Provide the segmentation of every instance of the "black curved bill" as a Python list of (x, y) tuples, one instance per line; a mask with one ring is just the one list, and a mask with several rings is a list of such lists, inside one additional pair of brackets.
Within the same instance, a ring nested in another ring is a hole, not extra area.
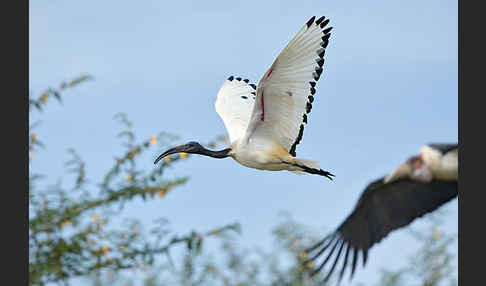
[(179, 153), (184, 152), (184, 149), (185, 145), (181, 145), (170, 149), (166, 151), (159, 156), (157, 158), (154, 162), (154, 164), (156, 164), (162, 159), (167, 156), (175, 153)]

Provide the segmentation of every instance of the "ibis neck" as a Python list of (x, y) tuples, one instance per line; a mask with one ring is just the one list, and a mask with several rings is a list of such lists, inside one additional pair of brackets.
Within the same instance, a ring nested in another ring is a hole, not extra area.
[(220, 159), (228, 157), (231, 150), (230, 148), (222, 149), (224, 150), (215, 151), (207, 149), (204, 148), (204, 149), (198, 152), (197, 154), (198, 154), (211, 157)]

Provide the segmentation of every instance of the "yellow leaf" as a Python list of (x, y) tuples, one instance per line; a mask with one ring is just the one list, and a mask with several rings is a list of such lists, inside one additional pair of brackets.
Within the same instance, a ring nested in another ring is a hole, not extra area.
[(105, 246), (103, 247), (101, 248), (103, 249), (101, 249), (104, 255), (105, 254), (109, 251), (109, 248)]
[(169, 155), (165, 157), (165, 162), (168, 162), (166, 163), (170, 162), (171, 158), (171, 156)]
[(44, 93), (42, 94), (40, 99), (42, 103), (45, 103), (47, 101), (47, 97), (48, 97), (47, 93)]
[(61, 223), (61, 228), (63, 228), (67, 226), (72, 224), (73, 223), (69, 220), (65, 221)]
[(187, 158), (188, 154), (184, 152), (180, 153), (181, 160), (182, 159), (183, 159)]
[(299, 256), (301, 259), (306, 259), (308, 257), (307, 253), (303, 252), (301, 252), (300, 251)]
[(128, 175), (125, 179), (125, 181), (129, 182), (130, 181), (132, 180), (132, 176), (130, 175)]
[(153, 146), (154, 145), (157, 143), (157, 138), (155, 136), (151, 136), (150, 138), (150, 142)]
[(313, 261), (310, 261), (306, 263), (305, 266), (306, 267), (310, 268), (314, 268), (314, 264)]
[(159, 192), (158, 190), (158, 195), (161, 199), (165, 194), (164, 190), (160, 190)]
[(92, 217), (93, 221), (97, 221), (98, 219), (99, 218), (97, 214), (93, 214)]
[(436, 241), (441, 235), (441, 233), (438, 229), (434, 228), (433, 237)]

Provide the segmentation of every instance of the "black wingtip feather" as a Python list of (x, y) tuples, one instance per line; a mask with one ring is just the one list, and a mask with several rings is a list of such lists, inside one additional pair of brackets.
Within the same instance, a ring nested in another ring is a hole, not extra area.
[(311, 26), (315, 19), (315, 16), (312, 16), (308, 21), (306, 24), (308, 29), (310, 26)]
[(328, 24), (330, 20), (328, 19), (327, 19), (320, 24), (320, 28), (322, 29)]
[(318, 268), (317, 268), (309, 275), (313, 276), (319, 272), (324, 266), (331, 257), (335, 250), (341, 240), (339, 239), (337, 239), (330, 251), (328, 255), (324, 261), (320, 264)]
[[(318, 257), (334, 242), (336, 237), (334, 236), (330, 237), (327, 237), (316, 246), (319, 247), (323, 244), (326, 243), (315, 255), (308, 259), (303, 262), (303, 264), (306, 264), (310, 262), (315, 260)], [(310, 276), (314, 276), (318, 271), (313, 271), (310, 275)], [(320, 266), (319, 271), (323, 266), (322, 264), (321, 267)], [(305, 251), (308, 253), (311, 251)], [(327, 239), (331, 238), (330, 239), (330, 240)]]
[(354, 274), (356, 268), (358, 257), (358, 255), (359, 253), (357, 248), (354, 248), (353, 256), (352, 269), (350, 275), (350, 282)]
[(347, 246), (344, 259), (343, 265), (339, 275), (338, 284), (341, 281), (343, 276), (346, 269), (347, 264), (349, 255), (349, 251), (351, 247), (350, 246), (348, 243)]
[(321, 38), (322, 41), (328, 41), (330, 37), (331, 34), (327, 33), (329, 34), (326, 34), (323, 36)]
[(227, 79), (230, 81), (232, 81), (234, 78), (234, 76), (231, 76)]
[(368, 251), (369, 250), (365, 249), (363, 251), (363, 268), (366, 264), (368, 255)]
[(325, 18), (325, 16), (320, 17), (318, 20), (316, 20), (315, 24), (316, 22), (316, 25), (322, 24), (321, 23)]
[[(310, 247), (304, 250), (304, 252), (306, 252), (308, 254), (319, 247), (323, 244), (328, 240), (333, 237), (332, 235), (328, 235), (321, 240)], [(309, 261), (312, 260), (311, 258)]]
[(299, 144), (302, 139), (304, 130), (304, 125), (302, 124), (301, 123), (298, 135), (296, 139), (290, 149), (289, 154), (290, 154), (294, 157), (296, 156), (295, 149), (296, 151), (296, 146)]
[(337, 264), (340, 259), (341, 253), (343, 249), (344, 245), (344, 241), (342, 240), (341, 239), (341, 243), (338, 251), (336, 255), (336, 257), (333, 264), (331, 268), (326, 276), (323, 281), (324, 283), (328, 283), (327, 282), (331, 276)]
[(307, 102), (306, 107), (306, 112), (309, 113), (310, 113), (312, 108), (312, 104), (309, 102)]

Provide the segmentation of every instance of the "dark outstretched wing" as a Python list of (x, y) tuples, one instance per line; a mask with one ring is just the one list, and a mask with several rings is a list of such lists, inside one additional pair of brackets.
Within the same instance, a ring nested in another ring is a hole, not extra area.
[(457, 181), (451, 182), (435, 180), (429, 183), (424, 183), (406, 179), (398, 180), (387, 184), (383, 184), (383, 177), (370, 183), (362, 194), (353, 211), (335, 232), (331, 234), (306, 251), (311, 256), (305, 263), (315, 261), (321, 257), (325, 258), (314, 271), (312, 275), (318, 272), (331, 260), (332, 254), (337, 253), (324, 281), (328, 280), (337, 265), (342, 253), (344, 258), (338, 279), (341, 280), (348, 262), (348, 258), (352, 257), (352, 267), (350, 278), (353, 277), (359, 253), (362, 251), (363, 267), (366, 263), (368, 250), (394, 230), (407, 225), (417, 218), (436, 209), (458, 195)]
[(443, 154), (445, 154), (450, 151), (458, 148), (458, 144), (442, 144), (438, 143), (440, 144), (428, 144), (428, 146), (434, 149), (440, 150), (439, 151)]

